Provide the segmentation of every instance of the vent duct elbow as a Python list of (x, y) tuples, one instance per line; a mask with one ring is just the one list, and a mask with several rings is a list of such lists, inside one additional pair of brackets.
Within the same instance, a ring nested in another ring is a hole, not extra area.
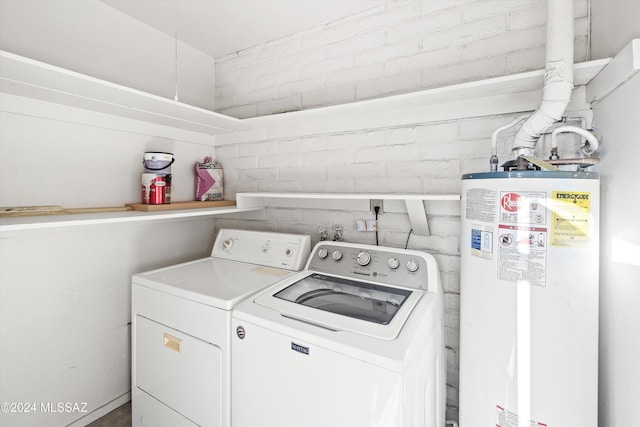
[(540, 106), (527, 120), (516, 134), (512, 148), (516, 155), (533, 155), (536, 144), (541, 135), (554, 123), (561, 119), (571, 98), (573, 87), (574, 20), (573, 11), (573, 0), (547, 0), (547, 26), (546, 61), (543, 92)]

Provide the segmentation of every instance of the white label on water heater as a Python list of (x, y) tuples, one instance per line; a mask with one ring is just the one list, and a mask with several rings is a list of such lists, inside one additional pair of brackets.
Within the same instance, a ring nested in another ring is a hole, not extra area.
[(466, 194), (466, 210), (465, 215), (468, 220), (479, 221), (489, 223), (494, 223), (496, 214), (495, 201), (496, 192), (495, 191), (483, 188), (470, 188)]
[(536, 227), (518, 226), (506, 224), (498, 224), (498, 279), (513, 282), (525, 282), (532, 286), (546, 287), (547, 236), (549, 230), (545, 227)]
[(488, 231), (482, 230), (482, 227), (478, 226), (474, 226), (471, 230), (471, 254), (475, 256), (487, 259), (493, 259), (493, 231)]
[(546, 427), (547, 424), (526, 419), (516, 414), (505, 409), (498, 405), (496, 405), (496, 427)]

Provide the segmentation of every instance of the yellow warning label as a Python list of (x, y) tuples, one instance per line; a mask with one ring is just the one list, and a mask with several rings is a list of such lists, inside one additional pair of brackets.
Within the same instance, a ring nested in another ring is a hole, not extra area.
[(590, 192), (552, 191), (552, 213), (551, 236), (551, 245), (558, 246), (586, 246), (590, 238), (589, 234), (590, 224)]

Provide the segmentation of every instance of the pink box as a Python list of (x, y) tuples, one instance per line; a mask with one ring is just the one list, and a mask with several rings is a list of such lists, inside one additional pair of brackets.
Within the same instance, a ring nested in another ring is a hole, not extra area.
[(223, 170), (221, 165), (207, 156), (202, 163), (198, 162), (195, 165), (195, 200), (200, 201), (208, 201), (223, 200)]

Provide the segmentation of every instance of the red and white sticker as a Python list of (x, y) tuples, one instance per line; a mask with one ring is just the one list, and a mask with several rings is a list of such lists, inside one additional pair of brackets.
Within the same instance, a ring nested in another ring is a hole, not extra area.
[(544, 227), (538, 227), (518, 226), (506, 224), (498, 224), (498, 252), (497, 275), (498, 279), (516, 283), (520, 282), (529, 284), (531, 286), (545, 287), (547, 271), (547, 243), (548, 229)]
[(496, 427), (547, 427), (549, 426), (545, 423), (531, 420), (524, 418), (513, 412), (511, 412), (500, 406), (496, 404)]
[(518, 192), (512, 191), (510, 192), (501, 192), (500, 201), (500, 216), (499, 221), (503, 223), (516, 224), (524, 224), (539, 225), (546, 224), (546, 206), (547, 204), (546, 193), (542, 192)]

